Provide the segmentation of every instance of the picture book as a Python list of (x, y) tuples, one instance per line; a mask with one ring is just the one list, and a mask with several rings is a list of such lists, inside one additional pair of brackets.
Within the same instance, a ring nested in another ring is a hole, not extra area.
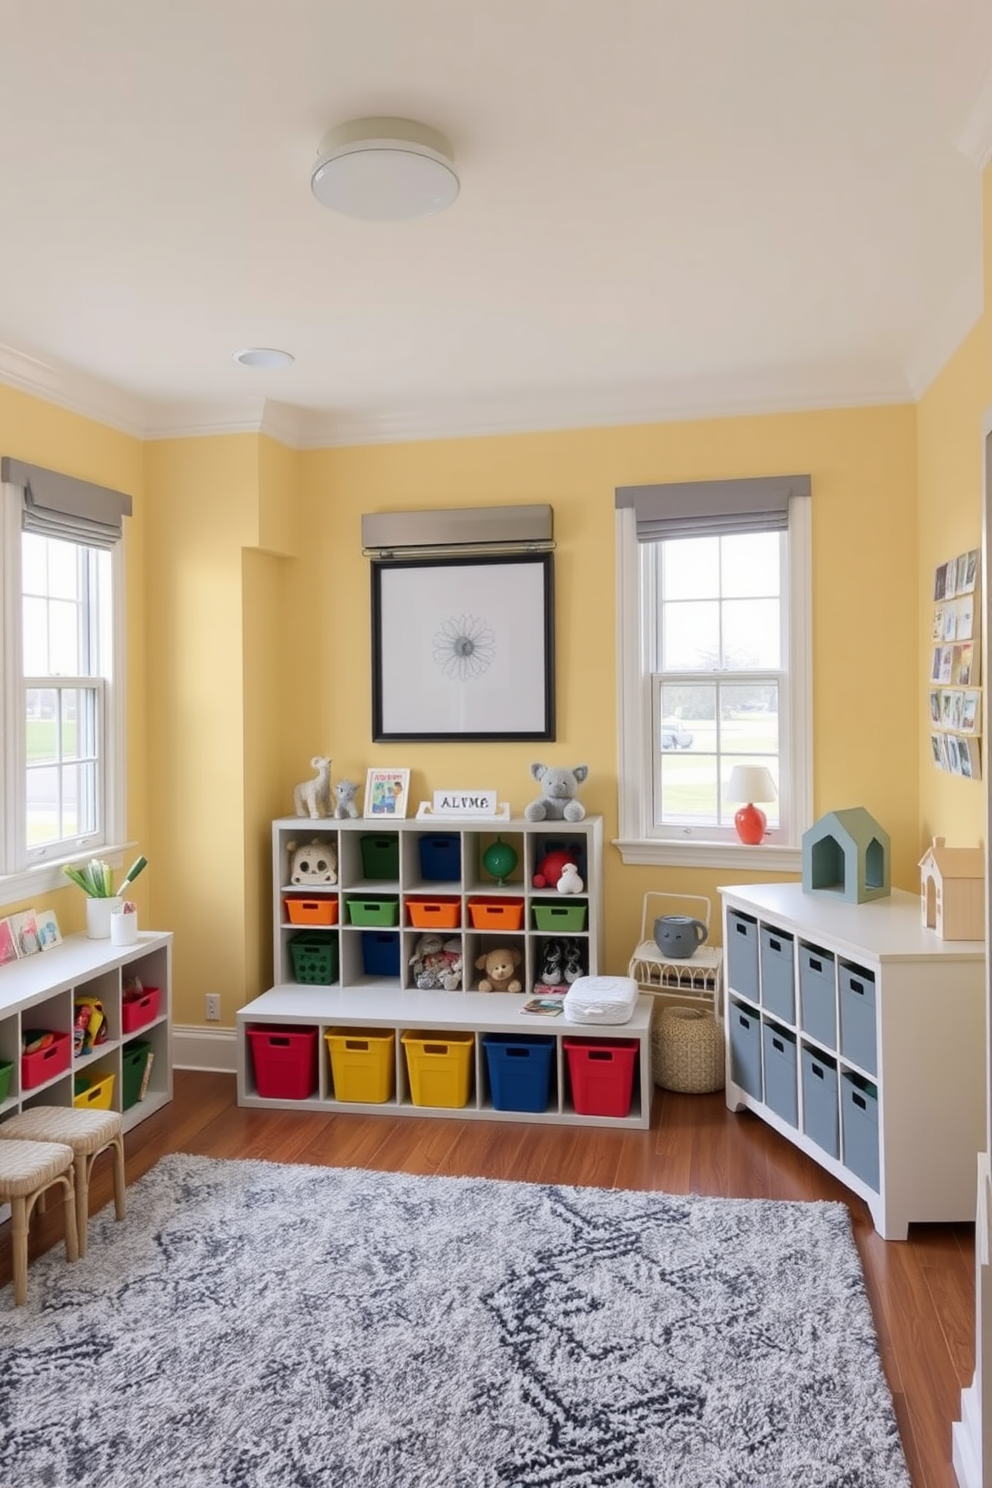
[(563, 1011), (563, 1003), (561, 998), (551, 997), (540, 997), (528, 1000), (521, 1008), (521, 1013), (552, 1017), (560, 1015)]
[(20, 957), (32, 955), (40, 950), (35, 911), (31, 909), (9, 916), (8, 921)]
[(39, 946), (41, 950), (46, 950), (61, 943), (62, 938), (55, 913), (52, 909), (43, 909), (36, 912), (36, 921)]
[(17, 943), (8, 920), (5, 918), (0, 920), (0, 966), (18, 959), (18, 952)]

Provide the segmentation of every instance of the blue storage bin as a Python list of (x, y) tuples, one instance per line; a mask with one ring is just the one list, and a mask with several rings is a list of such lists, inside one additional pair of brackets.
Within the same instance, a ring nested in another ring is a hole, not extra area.
[(839, 1130), (838, 1081), (836, 1061), (803, 1044), (801, 1051), (803, 1110), (803, 1130), (808, 1137), (833, 1158), (840, 1159)]
[(753, 917), (735, 910), (727, 910), (727, 941), (726, 952), (728, 984), (731, 990), (755, 1003), (759, 1001), (758, 980), (758, 933), (757, 920)]
[(361, 932), (364, 971), (368, 975), (383, 977), (400, 977), (400, 937), (398, 931), (380, 931), (366, 930)]
[(844, 1165), (877, 1192), (880, 1187), (878, 1117), (878, 1095), (876, 1086), (853, 1071), (844, 1070), (841, 1076), (841, 1109)]
[(731, 1077), (733, 1082), (757, 1100), (762, 1100), (762, 1079), (760, 1023), (757, 1014), (745, 1005), (731, 998), (730, 1009)]
[(764, 1059), (764, 1103), (792, 1126), (798, 1127), (798, 1085), (796, 1036), (792, 1031), (768, 1020), (762, 1020), (762, 1035)]
[(799, 953), (800, 1012), (802, 1031), (832, 1050), (837, 1048), (836, 994), (836, 967), (834, 954), (800, 942)]
[(794, 941), (793, 935), (762, 925), (759, 931), (759, 953), (761, 1000), (762, 1007), (779, 1018), (791, 1023), (795, 1022)]
[(872, 972), (854, 964), (841, 962), (839, 969), (841, 1040), (841, 1053), (844, 1059), (873, 1074), (877, 1072), (876, 1015), (875, 978)]
[(458, 882), (461, 877), (461, 848), (460, 835), (453, 833), (423, 835), (419, 840), (419, 849), (422, 879), (429, 882)]
[(482, 1039), (494, 1109), (537, 1113), (547, 1110), (550, 1091), (555, 1040), (549, 1037), (508, 1034), (484, 1034)]

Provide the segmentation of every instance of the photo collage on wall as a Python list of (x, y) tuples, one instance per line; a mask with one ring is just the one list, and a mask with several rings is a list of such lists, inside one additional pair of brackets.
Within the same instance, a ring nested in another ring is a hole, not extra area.
[(982, 703), (980, 642), (981, 599), (978, 549), (973, 549), (937, 567), (934, 574), (932, 640), (929, 682), (929, 705), (931, 749), (935, 767), (964, 778), (981, 780)]

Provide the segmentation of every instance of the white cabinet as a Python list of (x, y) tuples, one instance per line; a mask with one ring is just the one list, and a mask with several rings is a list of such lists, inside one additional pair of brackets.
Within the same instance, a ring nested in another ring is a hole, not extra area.
[[(288, 1099), (259, 1094), (251, 1031), (277, 1028), (317, 1030), (317, 1065), (305, 1093), (292, 1103), (321, 1109), (647, 1127), (653, 1090), (650, 1072), (651, 998), (641, 997), (632, 1021), (621, 1026), (581, 1026), (521, 1011), (539, 985), (555, 943), (566, 948), (574, 972), (593, 975), (599, 971), (602, 910), (602, 819), (590, 816), (577, 823), (513, 820), (483, 823), (435, 819), (319, 821), (283, 817), (272, 826), (274, 902), (274, 987), (238, 1011), (238, 1098), (241, 1105), (288, 1105)], [(470, 1035), (468, 1104), (432, 1105), (414, 1102), (402, 1039), (403, 1033)], [(633, 1045), (633, 1093), (624, 1115), (583, 1114), (576, 1110), (571, 1058), (582, 1059), (587, 1047), (570, 1056), (565, 1040), (612, 1045), (616, 1039)], [(537, 1112), (496, 1108), (490, 1077), (485, 1035), (501, 1039), (550, 1040), (547, 1100)], [(339, 1100), (326, 1035), (336, 1029), (391, 1032), (393, 1045), (383, 1056), (393, 1064), (388, 1100)], [(414, 960), (423, 935), (438, 934), (461, 964), (459, 989), (419, 986)], [(478, 958), (501, 946), (515, 951), (521, 993), (479, 992)], [(554, 883), (539, 888), (533, 881), (548, 854), (562, 850), (576, 863), (584, 885), (581, 894), (559, 894)], [(312, 847), (310, 862), (334, 864), (335, 883), (301, 885), (290, 882), (291, 845)], [(500, 882), (485, 867), (486, 851), (498, 841), (514, 853), (516, 862)]]
[(728, 1108), (751, 1109), (866, 1201), (877, 1230), (886, 1239), (905, 1239), (909, 1222), (974, 1221), (976, 1156), (985, 1140), (984, 942), (945, 942), (922, 925), (919, 896), (900, 891), (865, 904), (851, 904), (793, 883), (723, 887)]
[[(72, 1105), (77, 1095), (83, 1104), (88, 1090), (98, 1103), (122, 1113), (126, 1130), (172, 1099), (171, 1033), (171, 933), (145, 932), (130, 947), (113, 946), (109, 940), (72, 935), (53, 948), (0, 967), (0, 1065), (7, 1094), (0, 1101), (0, 1118), (35, 1104)], [(77, 1001), (98, 1001), (105, 1020), (106, 1038), (86, 1053), (75, 1054), (73, 1037)], [(36, 1053), (23, 1054), (23, 1040), (26, 1033), (52, 1034), (52, 1040)], [(132, 1006), (124, 1000), (126, 982), (137, 977), (144, 991)]]

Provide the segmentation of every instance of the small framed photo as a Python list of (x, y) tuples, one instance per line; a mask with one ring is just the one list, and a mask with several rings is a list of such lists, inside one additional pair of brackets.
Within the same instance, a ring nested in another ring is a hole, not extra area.
[(956, 603), (957, 614), (955, 638), (959, 641), (966, 641), (973, 639), (974, 619), (974, 594), (965, 594)]
[(972, 683), (972, 675), (974, 664), (974, 645), (971, 641), (952, 648), (954, 653), (951, 679), (954, 684), (968, 688)]
[(943, 684), (950, 685), (955, 679), (954, 675), (955, 647), (949, 644), (940, 648), (939, 675), (939, 681)]
[(41, 949), (38, 938), (36, 917), (34, 908), (10, 915), (8, 921), (11, 933), (16, 943), (19, 958), (33, 955)]
[(961, 774), (961, 769), (958, 739), (953, 735), (945, 735), (945, 740), (948, 763), (947, 767), (952, 774)]
[(981, 693), (979, 689), (971, 689), (962, 692), (961, 731), (970, 734), (974, 734), (979, 731), (980, 721), (979, 717)]
[(963, 553), (956, 559), (955, 594), (962, 595), (967, 592), (967, 577), (969, 562), (969, 553)]
[(962, 593), (974, 593), (977, 587), (979, 560), (979, 549), (971, 549), (965, 556), (965, 572), (963, 584), (958, 586)]
[(929, 704), (930, 720), (932, 725), (939, 727), (941, 722), (942, 696), (940, 690), (932, 689), (929, 693)]
[(981, 770), (981, 749), (980, 740), (973, 738), (961, 738), (958, 742), (959, 773), (967, 778), (980, 781), (982, 777)]
[(944, 762), (942, 752), (942, 743), (943, 735), (932, 733), (930, 739), (934, 766), (942, 770), (944, 767)]
[(948, 593), (948, 564), (945, 563), (937, 567), (934, 575), (933, 598), (935, 602), (943, 601)]
[(43, 951), (60, 944), (62, 939), (56, 915), (53, 909), (43, 909), (36, 912), (36, 922), (39, 947)]
[(374, 768), (368, 769), (363, 814), (367, 818), (406, 818), (410, 776), (409, 769)]
[(949, 729), (954, 726), (952, 720), (954, 693), (949, 689), (940, 691), (940, 715), (937, 721), (941, 728)]
[(945, 603), (943, 607), (943, 633), (941, 638), (946, 642), (954, 641), (957, 636), (958, 614), (958, 606), (954, 600)]
[(941, 678), (942, 646), (936, 646), (932, 648), (932, 656), (930, 672), (930, 680), (933, 682), (940, 682)]

